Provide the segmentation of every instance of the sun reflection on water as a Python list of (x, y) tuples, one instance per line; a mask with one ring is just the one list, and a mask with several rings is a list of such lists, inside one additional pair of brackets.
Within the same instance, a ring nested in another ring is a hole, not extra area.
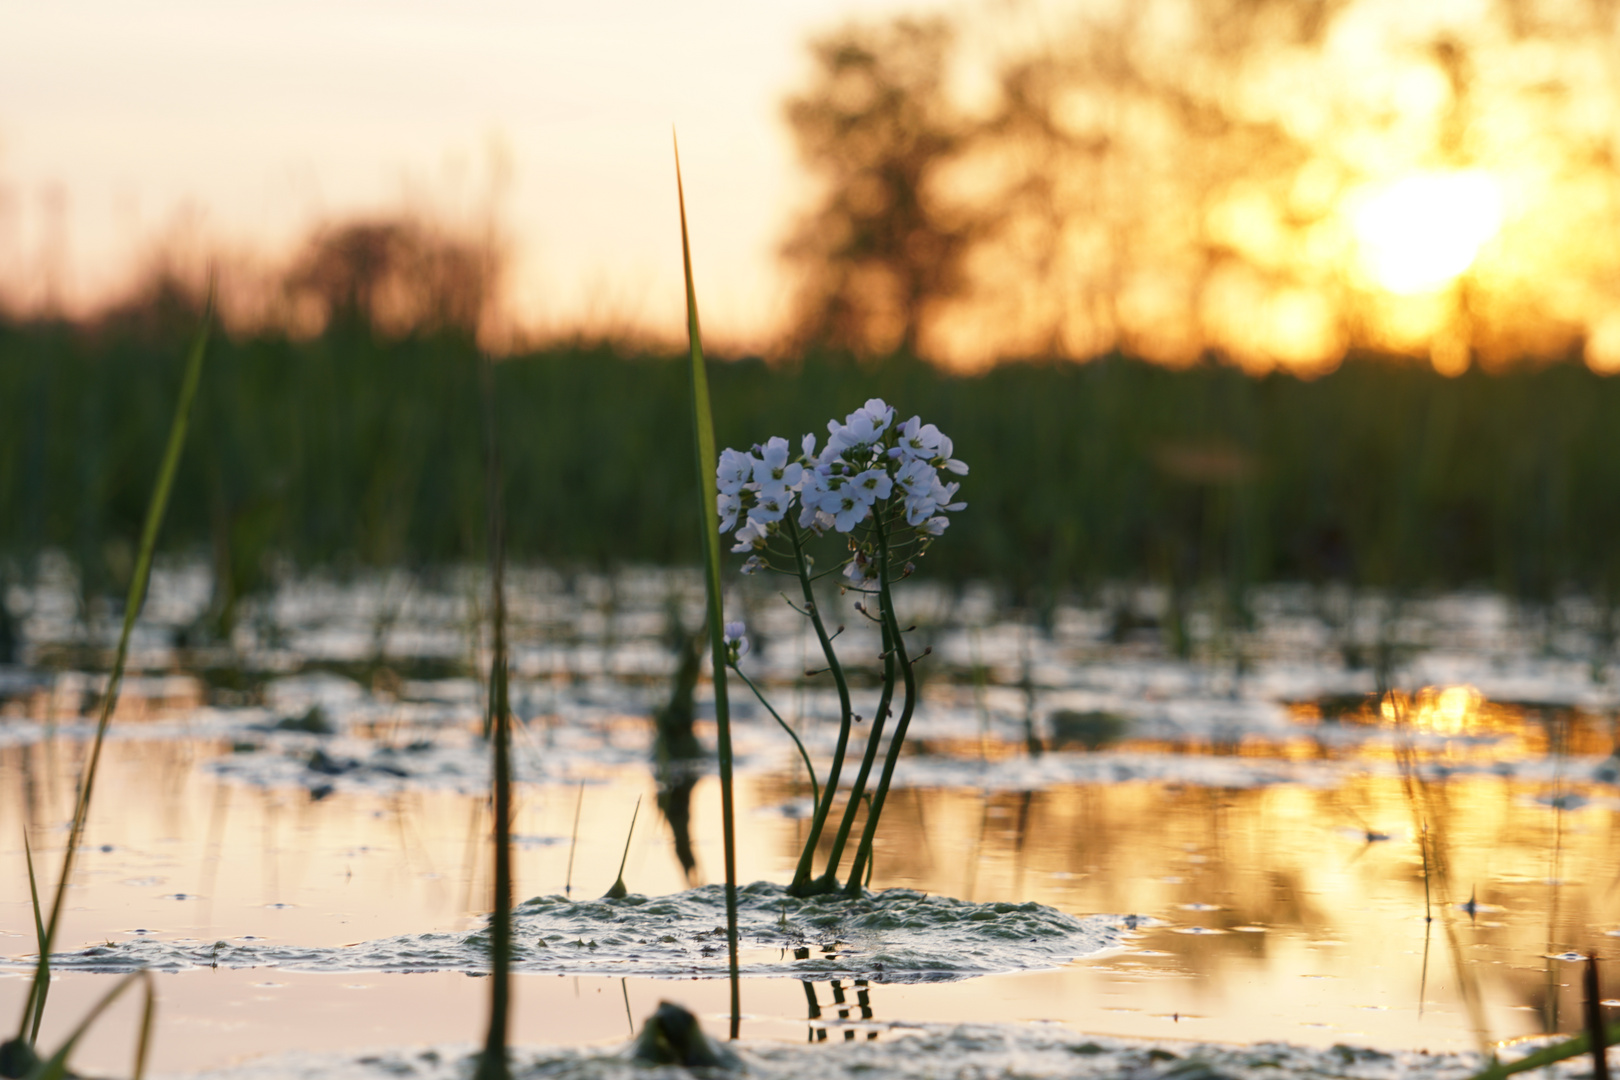
[[(1480, 708), (1485, 699), (1473, 686), (1461, 685), (1445, 687), (1426, 687), (1410, 695), (1395, 691), (1385, 696), (1380, 705), (1380, 713), (1387, 724), (1405, 723), (1416, 730), (1439, 735), (1475, 734), (1487, 729), (1486, 715)], [(1501, 730), (1500, 725), (1490, 724), (1487, 728), (1492, 731)]]

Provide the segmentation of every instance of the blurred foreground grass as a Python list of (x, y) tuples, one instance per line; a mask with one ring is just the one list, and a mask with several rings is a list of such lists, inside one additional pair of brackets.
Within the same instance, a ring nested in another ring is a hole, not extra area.
[[(744, 445), (750, 431), (804, 432), (874, 395), (936, 420), (973, 468), (962, 489), (969, 505), (924, 571), (930, 575), (994, 580), (1034, 607), (1060, 592), (1121, 580), (1161, 583), (1173, 596), (1214, 588), (1231, 596), (1241, 618), (1243, 585), (1267, 580), (1337, 581), (1398, 591), (1484, 585), (1534, 605), (1574, 590), (1611, 609), (1620, 578), (1619, 384), (1571, 363), (1447, 379), (1412, 361), (1357, 357), (1315, 382), (1212, 365), (1177, 371), (1118, 357), (1082, 365), (1018, 363), (969, 379), (901, 358), (870, 366), (816, 357), (787, 367), (749, 361), (714, 364), (712, 389), (719, 445)], [(266, 585), (276, 559), (335, 567), (477, 561), (485, 545), (477, 352), (466, 335), (446, 331), (387, 341), (352, 327), (303, 343), (274, 334), (217, 342), (197, 406), (193, 451), (183, 462), (162, 547), (209, 556), (218, 574), (215, 625), (229, 626), (237, 600)], [(551, 348), (494, 365), (511, 558), (580, 566), (698, 561), (686, 381), (680, 358), (631, 355), (604, 348)], [(23, 572), (41, 549), (63, 549), (78, 563), (85, 596), (117, 594), (127, 582), (150, 477), (160, 455), (184, 356), (178, 336), (14, 321), (0, 326), (0, 571)]]

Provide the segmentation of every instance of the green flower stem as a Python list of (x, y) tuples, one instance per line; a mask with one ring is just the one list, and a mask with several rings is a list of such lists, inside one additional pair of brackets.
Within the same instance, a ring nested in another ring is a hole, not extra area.
[(740, 669), (735, 663), (730, 663), (730, 668), (748, 687), (793, 741), (799, 752), (807, 770), (812, 787), (813, 803), (820, 804), (820, 790), (811, 760), (800, 738), (777, 712), (754, 683)]
[(862, 893), (862, 880), (865, 869), (871, 859), (875, 834), (916, 701), (915, 677), (893, 607), (890, 584), (889, 554), (886, 532), (880, 527), (877, 532), (879, 545), (879, 575), (880, 613), (887, 626), (891, 644), (888, 652), (902, 673), (905, 693), (902, 708), (885, 760), (883, 771), (876, 790), (845, 890), (847, 895), (858, 898)]
[[(890, 621), (886, 616), (887, 596), (880, 600), (886, 610), (879, 613), (884, 653), (884, 680), (880, 700), (868, 733), (866, 748), (837, 834), (830, 851), (825, 878), (832, 887), (836, 888), (837, 872), (858, 810), (866, 793), (866, 785), (874, 763), (892, 700), (896, 679), (895, 644), (890, 631)], [(882, 547), (885, 532), (881, 517), (874, 517), (875, 527)]]
[(814, 888), (811, 881), (814, 854), (836, 793), (842, 764), (847, 750), (852, 724), (852, 710), (848, 684), (815, 600), (808, 563), (805, 558), (802, 539), (792, 515), (788, 515), (785, 519), (794, 550), (797, 569), (805, 604), (840, 697), (841, 725), (827, 780), (812, 820), (810, 829), (792, 882), (787, 890), (790, 895), (803, 896), (815, 891), (831, 891), (831, 887)]

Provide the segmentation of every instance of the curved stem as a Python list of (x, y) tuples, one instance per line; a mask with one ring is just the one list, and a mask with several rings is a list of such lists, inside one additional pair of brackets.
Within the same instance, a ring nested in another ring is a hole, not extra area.
[[(884, 655), (884, 677), (881, 697), (868, 734), (866, 748), (827, 862), (826, 879), (835, 886), (837, 872), (856, 816), (866, 792), (866, 784), (876, 757), (895, 688), (895, 639), (891, 634), (891, 620), (884, 609), (879, 611)], [(881, 551), (885, 543), (885, 532), (880, 519), (876, 519), (875, 524)], [(880, 607), (887, 609), (888, 599), (886, 593), (880, 597)]]
[(814, 805), (820, 803), (820, 790), (811, 760), (800, 738), (777, 712), (754, 683), (740, 669), (735, 663), (730, 663), (730, 668), (748, 687), (793, 741), (799, 752), (806, 768), (812, 787)]
[(802, 538), (792, 514), (784, 518), (794, 549), (799, 578), (806, 606), (840, 697), (841, 721), (839, 734), (829, 771), (793, 880), (788, 889), (789, 895), (802, 895), (810, 884), (814, 854), (836, 793), (843, 760), (847, 750), (852, 723), (852, 711), (847, 681), (831, 642), (814, 596), (809, 567), (804, 555)]
[(905, 694), (902, 709), (885, 760), (883, 771), (876, 790), (845, 890), (848, 896), (857, 897), (861, 895), (863, 874), (871, 859), (875, 833), (916, 701), (915, 677), (893, 607), (890, 586), (889, 552), (885, 533), (879, 529), (879, 590), (881, 597), (881, 614), (886, 622), (892, 642), (889, 652), (893, 662), (898, 664), (903, 676)]

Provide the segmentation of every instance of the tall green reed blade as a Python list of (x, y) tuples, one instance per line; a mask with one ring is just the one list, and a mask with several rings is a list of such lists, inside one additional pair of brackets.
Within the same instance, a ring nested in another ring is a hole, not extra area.
[[(1592, 1044), (1590, 1032), (1584, 1032), (1569, 1039), (1543, 1048), (1509, 1064), (1504, 1064), (1493, 1058), (1489, 1066), (1473, 1076), (1470, 1080), (1498, 1080), (1517, 1073), (1543, 1068), (1554, 1063), (1591, 1052)], [(1604, 1042), (1610, 1046), (1620, 1043), (1620, 1022), (1608, 1026), (1604, 1034)]]
[(487, 523), (491, 580), (493, 633), (489, 697), (493, 749), (492, 780), (494, 808), (494, 896), (490, 921), (491, 973), (491, 1007), (485, 1042), (476, 1074), (477, 1080), (507, 1080), (510, 1074), (507, 1056), (511, 1002), (512, 922), (513, 894), (511, 855), (512, 794), (510, 752), (511, 734), (508, 686), (504, 584), (504, 521), (499, 446), (494, 403), (492, 362), (486, 357), (480, 359), (485, 426)]
[(92, 1008), (59, 1049), (49, 1058), (38, 1064), (27, 1076), (27, 1080), (67, 1080), (71, 1075), (68, 1071), (68, 1061), (79, 1041), (105, 1010), (119, 998), (128, 987), (138, 981), (142, 983), (145, 992), (132, 1072), (132, 1080), (143, 1080), (150, 1048), (155, 1019), (155, 993), (150, 972), (143, 968), (123, 976)]
[(675, 153), (690, 354), (694, 431), (708, 603), (708, 626), (711, 645), (721, 787), (731, 1011), (730, 1038), (739, 1037), (741, 1012), (738, 949), (737, 887), (733, 787), (733, 759), (726, 682), (726, 649), (723, 636), (723, 597), (721, 585), (721, 555), (719, 547), (718, 491), (715, 470), (717, 454), (692, 270), (677, 141)]
[(19, 1039), (27, 1032), (30, 1044), (43, 1016), (48, 990), (48, 957), (55, 940), (75, 857), (84, 832), (105, 735), (117, 702), (133, 627), (145, 598), (156, 541), (162, 524), (187, 433), (192, 406), (196, 395), (210, 334), (214, 305), (214, 289), (211, 281), (201, 323), (191, 345), (165, 452), (148, 506), (137, 557), (126, 600), (123, 623), (109, 679), (101, 703), (96, 731), (79, 786), (77, 801), (41, 949), (41, 958), (24, 1004)]

